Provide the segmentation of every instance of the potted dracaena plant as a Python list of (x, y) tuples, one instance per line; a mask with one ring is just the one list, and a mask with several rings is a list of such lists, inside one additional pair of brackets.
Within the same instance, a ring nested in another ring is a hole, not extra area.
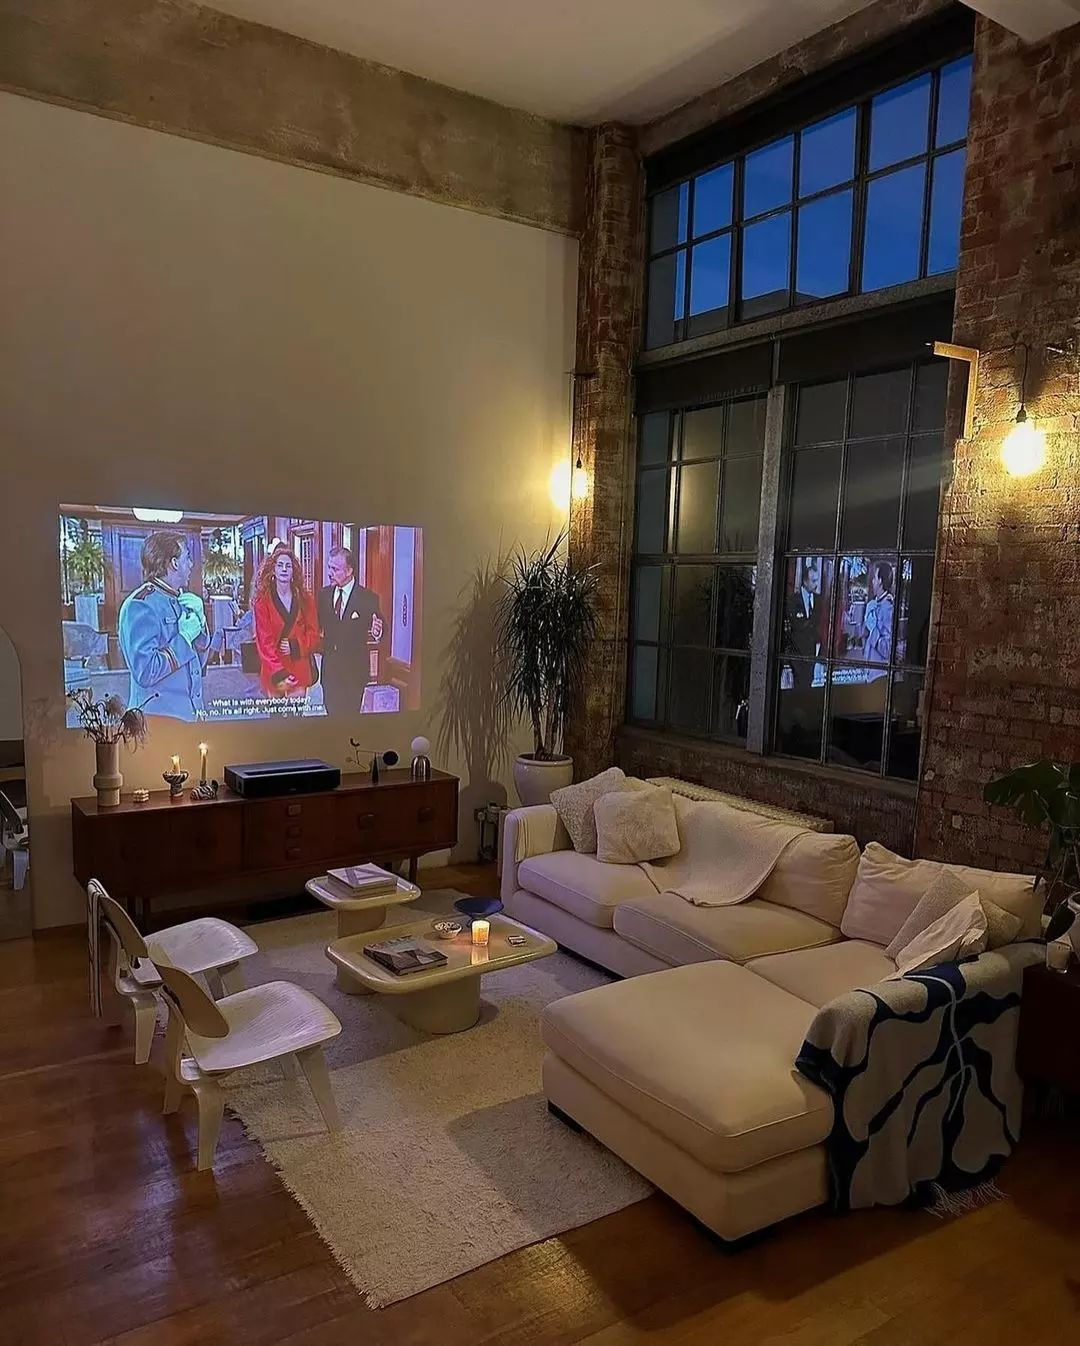
[(1080, 957), (1080, 799), (1080, 762), (1069, 765), (1042, 759), (1015, 768), (988, 782), (984, 788), (984, 799), (988, 804), (1010, 806), (1020, 823), (1047, 830), (1048, 848), (1043, 872), (1036, 877), (1036, 886), (1041, 882), (1046, 886), (1046, 907), (1049, 919), (1045, 934), (1048, 941), (1057, 940), (1068, 932), (1076, 955)]
[(123, 778), (119, 768), (119, 745), (124, 742), (134, 750), (146, 740), (147, 726), (143, 710), (125, 707), (120, 698), (114, 695), (95, 701), (92, 689), (87, 686), (68, 693), (76, 712), (78, 724), (95, 745), (96, 769), (92, 782), (97, 792), (99, 808), (119, 806)]
[(497, 609), (497, 645), (503, 668), (505, 695), (511, 712), (526, 718), (532, 729), (533, 751), (516, 757), (513, 775), (518, 794), (525, 805), (547, 802), (551, 791), (573, 781), (573, 761), (565, 752), (565, 733), (568, 714), (582, 686), (590, 647), (597, 630), (597, 582), (594, 568), (577, 564), (562, 554), (565, 533), (547, 547), (531, 555), (522, 550), (512, 560)]

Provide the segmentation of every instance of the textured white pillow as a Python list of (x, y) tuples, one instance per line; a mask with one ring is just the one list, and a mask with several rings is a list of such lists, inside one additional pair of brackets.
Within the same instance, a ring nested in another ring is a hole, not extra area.
[[(886, 950), (886, 954), (895, 961), (906, 946), (968, 896), (972, 889), (951, 869), (945, 866), (931, 884)], [(987, 924), (987, 948), (995, 949), (1012, 942), (1016, 937), (1022, 923), (1020, 916), (1005, 910), (979, 893), (979, 898)]]
[(983, 952), (986, 948), (987, 930), (986, 917), (977, 893), (971, 893), (915, 937), (897, 956), (897, 969), (903, 975)]
[(612, 767), (591, 778), (553, 791), (550, 796), (550, 802), (555, 808), (570, 837), (575, 850), (580, 853), (593, 854), (597, 849), (597, 834), (594, 810), (595, 802), (606, 793), (649, 788), (644, 782), (628, 779), (620, 768)]
[(597, 860), (618, 864), (634, 864), (666, 858), (678, 853), (681, 845), (672, 791), (665, 787), (648, 786), (645, 790), (622, 791), (605, 794), (597, 800), (594, 809), (598, 841)]

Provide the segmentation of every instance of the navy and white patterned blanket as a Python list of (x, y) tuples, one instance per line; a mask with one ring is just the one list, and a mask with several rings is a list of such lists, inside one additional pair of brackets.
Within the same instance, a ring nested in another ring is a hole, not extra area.
[(827, 1146), (832, 1202), (837, 1210), (929, 1200), (939, 1191), (961, 1191), (991, 1177), (1011, 1151), (1019, 1135), (1022, 1087), (1014, 1065), (1023, 968), (1045, 957), (1042, 941), (1027, 941), (847, 993), (819, 1009), (796, 1061), (797, 1070), (832, 1096), (836, 1119)]

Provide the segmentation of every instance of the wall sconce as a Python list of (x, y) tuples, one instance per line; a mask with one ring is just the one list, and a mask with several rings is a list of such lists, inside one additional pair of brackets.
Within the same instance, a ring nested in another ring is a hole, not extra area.
[(1014, 477), (1023, 477), (1031, 475), (1043, 467), (1046, 459), (1046, 435), (1037, 428), (1029, 417), (1026, 405), (1026, 385), (1029, 357), (1029, 348), (1025, 342), (1020, 404), (1015, 423), (1002, 445), (1001, 460), (1008, 474)]
[(968, 365), (968, 384), (966, 392), (963, 431), (961, 436), (965, 439), (972, 439), (974, 431), (974, 416), (980, 361), (980, 353), (978, 349), (947, 342), (936, 341), (930, 344), (934, 354), (941, 357), (964, 362)]

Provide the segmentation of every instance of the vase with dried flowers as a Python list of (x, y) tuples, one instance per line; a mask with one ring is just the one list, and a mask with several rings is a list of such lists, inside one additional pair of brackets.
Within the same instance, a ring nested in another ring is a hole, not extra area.
[(124, 707), (122, 700), (114, 694), (96, 702), (91, 687), (84, 687), (68, 694), (76, 709), (79, 725), (95, 744), (96, 770), (92, 782), (97, 792), (99, 807), (116, 807), (119, 803), (123, 778), (119, 768), (119, 748), (122, 741), (134, 749), (144, 742), (148, 731), (143, 710)]

